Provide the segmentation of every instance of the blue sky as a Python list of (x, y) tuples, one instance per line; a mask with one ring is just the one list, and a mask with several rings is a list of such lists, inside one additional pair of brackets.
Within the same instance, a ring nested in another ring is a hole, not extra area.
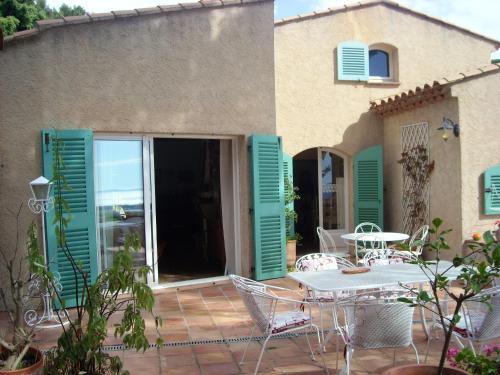
[[(396, 0), (400, 4), (442, 19), (496, 39), (500, 41), (500, 0)], [(171, 4), (181, 2), (189, 2), (194, 0), (71, 0), (47, 0), (48, 5), (57, 7), (64, 3), (71, 5), (77, 4), (82, 6), (89, 12), (106, 12), (112, 10), (120, 10)], [(275, 0), (275, 18), (281, 18), (342, 5), (354, 2), (350, 0)]]

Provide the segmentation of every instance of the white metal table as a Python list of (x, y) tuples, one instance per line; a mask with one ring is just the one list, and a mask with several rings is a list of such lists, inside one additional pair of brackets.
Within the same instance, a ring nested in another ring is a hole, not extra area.
[(357, 233), (352, 233), (342, 234), (341, 238), (347, 241), (356, 241), (362, 239), (363, 241), (372, 242), (382, 241), (389, 242), (396, 242), (403, 241), (409, 238), (408, 234), (393, 232), (374, 232), (364, 233), (361, 232)]
[[(423, 285), (429, 281), (427, 277), (417, 264), (402, 263), (401, 264), (375, 265), (371, 267), (369, 272), (354, 274), (345, 274), (340, 270), (309, 271), (288, 273), (287, 277), (305, 286), (305, 289), (309, 288), (316, 292), (330, 292), (351, 291), (371, 289), (376, 289), (394, 286), (401, 284), (416, 284)], [(451, 262), (445, 261), (441, 261), (438, 268), (440, 273), (447, 271), (445, 275), (451, 280), (455, 280), (458, 276), (460, 272), (460, 268), (453, 267)], [(428, 332), (423, 314), (421, 314), (422, 322), (422, 326), (427, 336)], [(325, 341), (331, 336), (331, 331)]]

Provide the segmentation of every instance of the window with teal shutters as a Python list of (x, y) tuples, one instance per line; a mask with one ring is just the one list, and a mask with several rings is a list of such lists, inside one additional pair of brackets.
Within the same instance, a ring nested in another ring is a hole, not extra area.
[[(44, 176), (53, 181), (54, 141), (56, 137), (61, 141), (60, 153), (63, 163), (60, 173), (64, 175), (68, 188), (61, 187), (61, 195), (68, 204), (70, 220), (65, 232), (67, 247), (72, 256), (88, 276), (90, 282), (95, 281), (98, 273), (97, 262), (96, 231), (93, 174), (93, 154), (92, 131), (87, 129), (67, 130), (43, 129), (42, 134), (42, 152)], [(47, 262), (50, 270), (60, 272), (62, 289), (60, 296), (64, 299), (65, 307), (72, 307), (76, 305), (76, 291), (80, 299), (83, 285), (83, 276), (78, 272), (76, 277), (72, 266), (62, 248), (58, 246), (54, 225), (55, 210), (51, 210), (46, 214)], [(58, 184), (54, 181), (53, 193), (58, 195)], [(55, 305), (60, 306), (57, 300)]]
[(500, 165), (496, 165), (487, 169), (484, 174), (484, 195), (485, 215), (500, 215)]
[(252, 135), (249, 140), (251, 159), (251, 181), (252, 187), (254, 259), (255, 263), (255, 280), (261, 280), (282, 277), (286, 274), (285, 229), (283, 161), (281, 138), (276, 136), (266, 135)]
[(351, 42), (344, 42), (339, 44), (337, 48), (337, 64), (338, 80), (359, 81), (367, 81), (369, 77), (369, 59), (368, 46), (362, 43), (349, 41)]
[(353, 161), (354, 165), (354, 191), (355, 225), (364, 222), (371, 222), (376, 224), (383, 229), (383, 155), (382, 146), (378, 145), (363, 150), (356, 154)]
[[(293, 189), (293, 158), (285, 153), (283, 153), (283, 171), (285, 182), (284, 186), (285, 196), (286, 196), (291, 192), (288, 190)], [(295, 222), (293, 219), (285, 217), (286, 232), (286, 236), (290, 237), (295, 235)], [(294, 201), (286, 203), (286, 208), (291, 211), (294, 211)]]

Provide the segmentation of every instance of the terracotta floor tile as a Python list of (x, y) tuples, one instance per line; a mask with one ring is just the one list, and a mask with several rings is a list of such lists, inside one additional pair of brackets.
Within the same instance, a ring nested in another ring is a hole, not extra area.
[(232, 363), (213, 363), (209, 364), (201, 365), (202, 370), (204, 375), (227, 375), (240, 374), (240, 370), (238, 366), (236, 364)]

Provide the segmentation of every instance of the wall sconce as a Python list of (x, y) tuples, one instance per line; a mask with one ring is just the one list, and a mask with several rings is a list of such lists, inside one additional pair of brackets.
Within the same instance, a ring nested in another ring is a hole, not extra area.
[(442, 137), (445, 141), (447, 141), (449, 137), (448, 132), (451, 129), (455, 137), (459, 137), (460, 131), (459, 124), (454, 123), (453, 121), (445, 117), (444, 116), (442, 122), (440, 126), (437, 130), (444, 130)]

